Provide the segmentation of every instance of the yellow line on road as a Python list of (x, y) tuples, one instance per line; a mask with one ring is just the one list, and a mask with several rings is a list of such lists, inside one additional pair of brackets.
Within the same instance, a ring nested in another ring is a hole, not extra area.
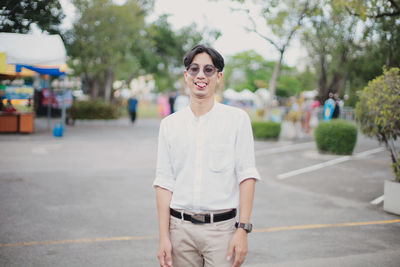
[[(18, 242), (20, 243), (8, 243), (0, 244), (0, 248), (3, 247), (22, 247), (26, 246), (47, 245), (73, 244), (80, 243), (93, 243), (100, 242), (119, 241), (142, 240), (149, 240), (156, 239), (156, 236), (123, 236), (121, 237), (102, 238), (88, 239), (79, 239), (48, 241)], [(298, 230), (328, 228), (340, 227), (359, 226), (370, 225), (387, 224), (400, 223), (400, 219), (395, 220), (372, 221), (364, 222), (355, 222), (332, 224), (321, 224), (303, 225), (291, 226), (275, 227), (255, 229), (253, 232), (263, 233), (264, 232), (272, 232), (283, 231)]]
[(383, 224), (387, 224), (400, 223), (400, 219), (396, 219), (398, 220), (386, 220), (380, 221), (358, 222), (341, 223), (335, 224), (323, 224), (301, 225), (293, 226), (275, 227), (259, 229), (255, 229), (254, 232), (271, 232), (282, 231), (297, 230), (312, 229), (327, 228), (342, 227), (357, 226), (372, 225)]

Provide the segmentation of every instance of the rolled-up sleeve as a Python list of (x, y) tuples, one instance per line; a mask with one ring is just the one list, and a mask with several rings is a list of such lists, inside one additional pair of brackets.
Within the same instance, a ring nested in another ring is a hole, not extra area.
[(166, 136), (167, 136), (167, 129), (166, 124), (164, 119), (160, 125), (159, 135), (158, 140), (158, 152), (157, 156), (156, 175), (155, 179), (153, 183), (153, 188), (158, 186), (166, 189), (173, 192), (175, 183), (172, 167), (171, 163), (170, 152)]
[(235, 151), (235, 170), (238, 182), (239, 183), (247, 179), (253, 178), (260, 181), (260, 176), (256, 168), (255, 162), (254, 147), (254, 141), (250, 119), (247, 113), (242, 112), (241, 116), (240, 121), (238, 129), (238, 133), (236, 138)]

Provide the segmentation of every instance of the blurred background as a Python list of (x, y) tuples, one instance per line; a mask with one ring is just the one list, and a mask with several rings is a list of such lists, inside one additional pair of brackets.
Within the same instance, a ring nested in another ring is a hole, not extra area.
[[(43, 64), (40, 59), (32, 62), (12, 61), (11, 57), (4, 56), (0, 78), (3, 106), (9, 100), (19, 112), (34, 111), (36, 117), (45, 116), (53, 117), (62, 116), (63, 106), (66, 112), (62, 122), (72, 122), (77, 119), (112, 119), (129, 116), (128, 99), (134, 96), (138, 101), (138, 117), (162, 117), (174, 111), (175, 101), (181, 96), (177, 109), (186, 104), (188, 91), (184, 83), (182, 61), (184, 54), (196, 44), (203, 43), (214, 47), (225, 56), (226, 64), (223, 81), (217, 91), (218, 101), (245, 108), (254, 120), (288, 121), (302, 124), (301, 129), (291, 135), (299, 136), (309, 133), (309, 123), (317, 125), (312, 116), (322, 119), (322, 109), (315, 101), (323, 105), (332, 92), (341, 108), (339, 116), (345, 119), (354, 119), (354, 108), (359, 98), (359, 93), (369, 81), (382, 74), (384, 65), (387, 69), (400, 66), (399, 2), (395, 1), (288, 0), (282, 1), (189, 1), (77, 0), (15, 1), (2, 1), (0, 12), (0, 32), (27, 34), (38, 39), (55, 34), (61, 37), (65, 58), (56, 64)], [(52, 50), (51, 42), (44, 42), (35, 49)], [(24, 41), (20, 49), (31, 49), (35, 42)], [(11, 44), (19, 41), (9, 35), (2, 35), (1, 42), (11, 39)], [(45, 72), (50, 68), (59, 69), (58, 73)], [(168, 98), (169, 107), (163, 105), (163, 98)], [(102, 112), (89, 112), (101, 108)], [(34, 67), (43, 69), (36, 73)]]

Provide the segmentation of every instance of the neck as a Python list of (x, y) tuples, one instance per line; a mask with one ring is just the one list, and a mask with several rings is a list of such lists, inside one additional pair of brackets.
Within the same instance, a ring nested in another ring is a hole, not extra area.
[(192, 97), (190, 99), (190, 107), (192, 111), (196, 117), (199, 117), (205, 114), (211, 110), (214, 104), (214, 97), (212, 97), (201, 99), (200, 99)]

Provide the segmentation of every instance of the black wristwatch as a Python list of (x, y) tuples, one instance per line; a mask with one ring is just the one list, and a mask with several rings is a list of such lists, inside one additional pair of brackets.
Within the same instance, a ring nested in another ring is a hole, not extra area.
[(252, 224), (248, 223), (246, 223), (236, 222), (235, 225), (236, 228), (242, 228), (248, 233), (250, 233), (252, 230)]

